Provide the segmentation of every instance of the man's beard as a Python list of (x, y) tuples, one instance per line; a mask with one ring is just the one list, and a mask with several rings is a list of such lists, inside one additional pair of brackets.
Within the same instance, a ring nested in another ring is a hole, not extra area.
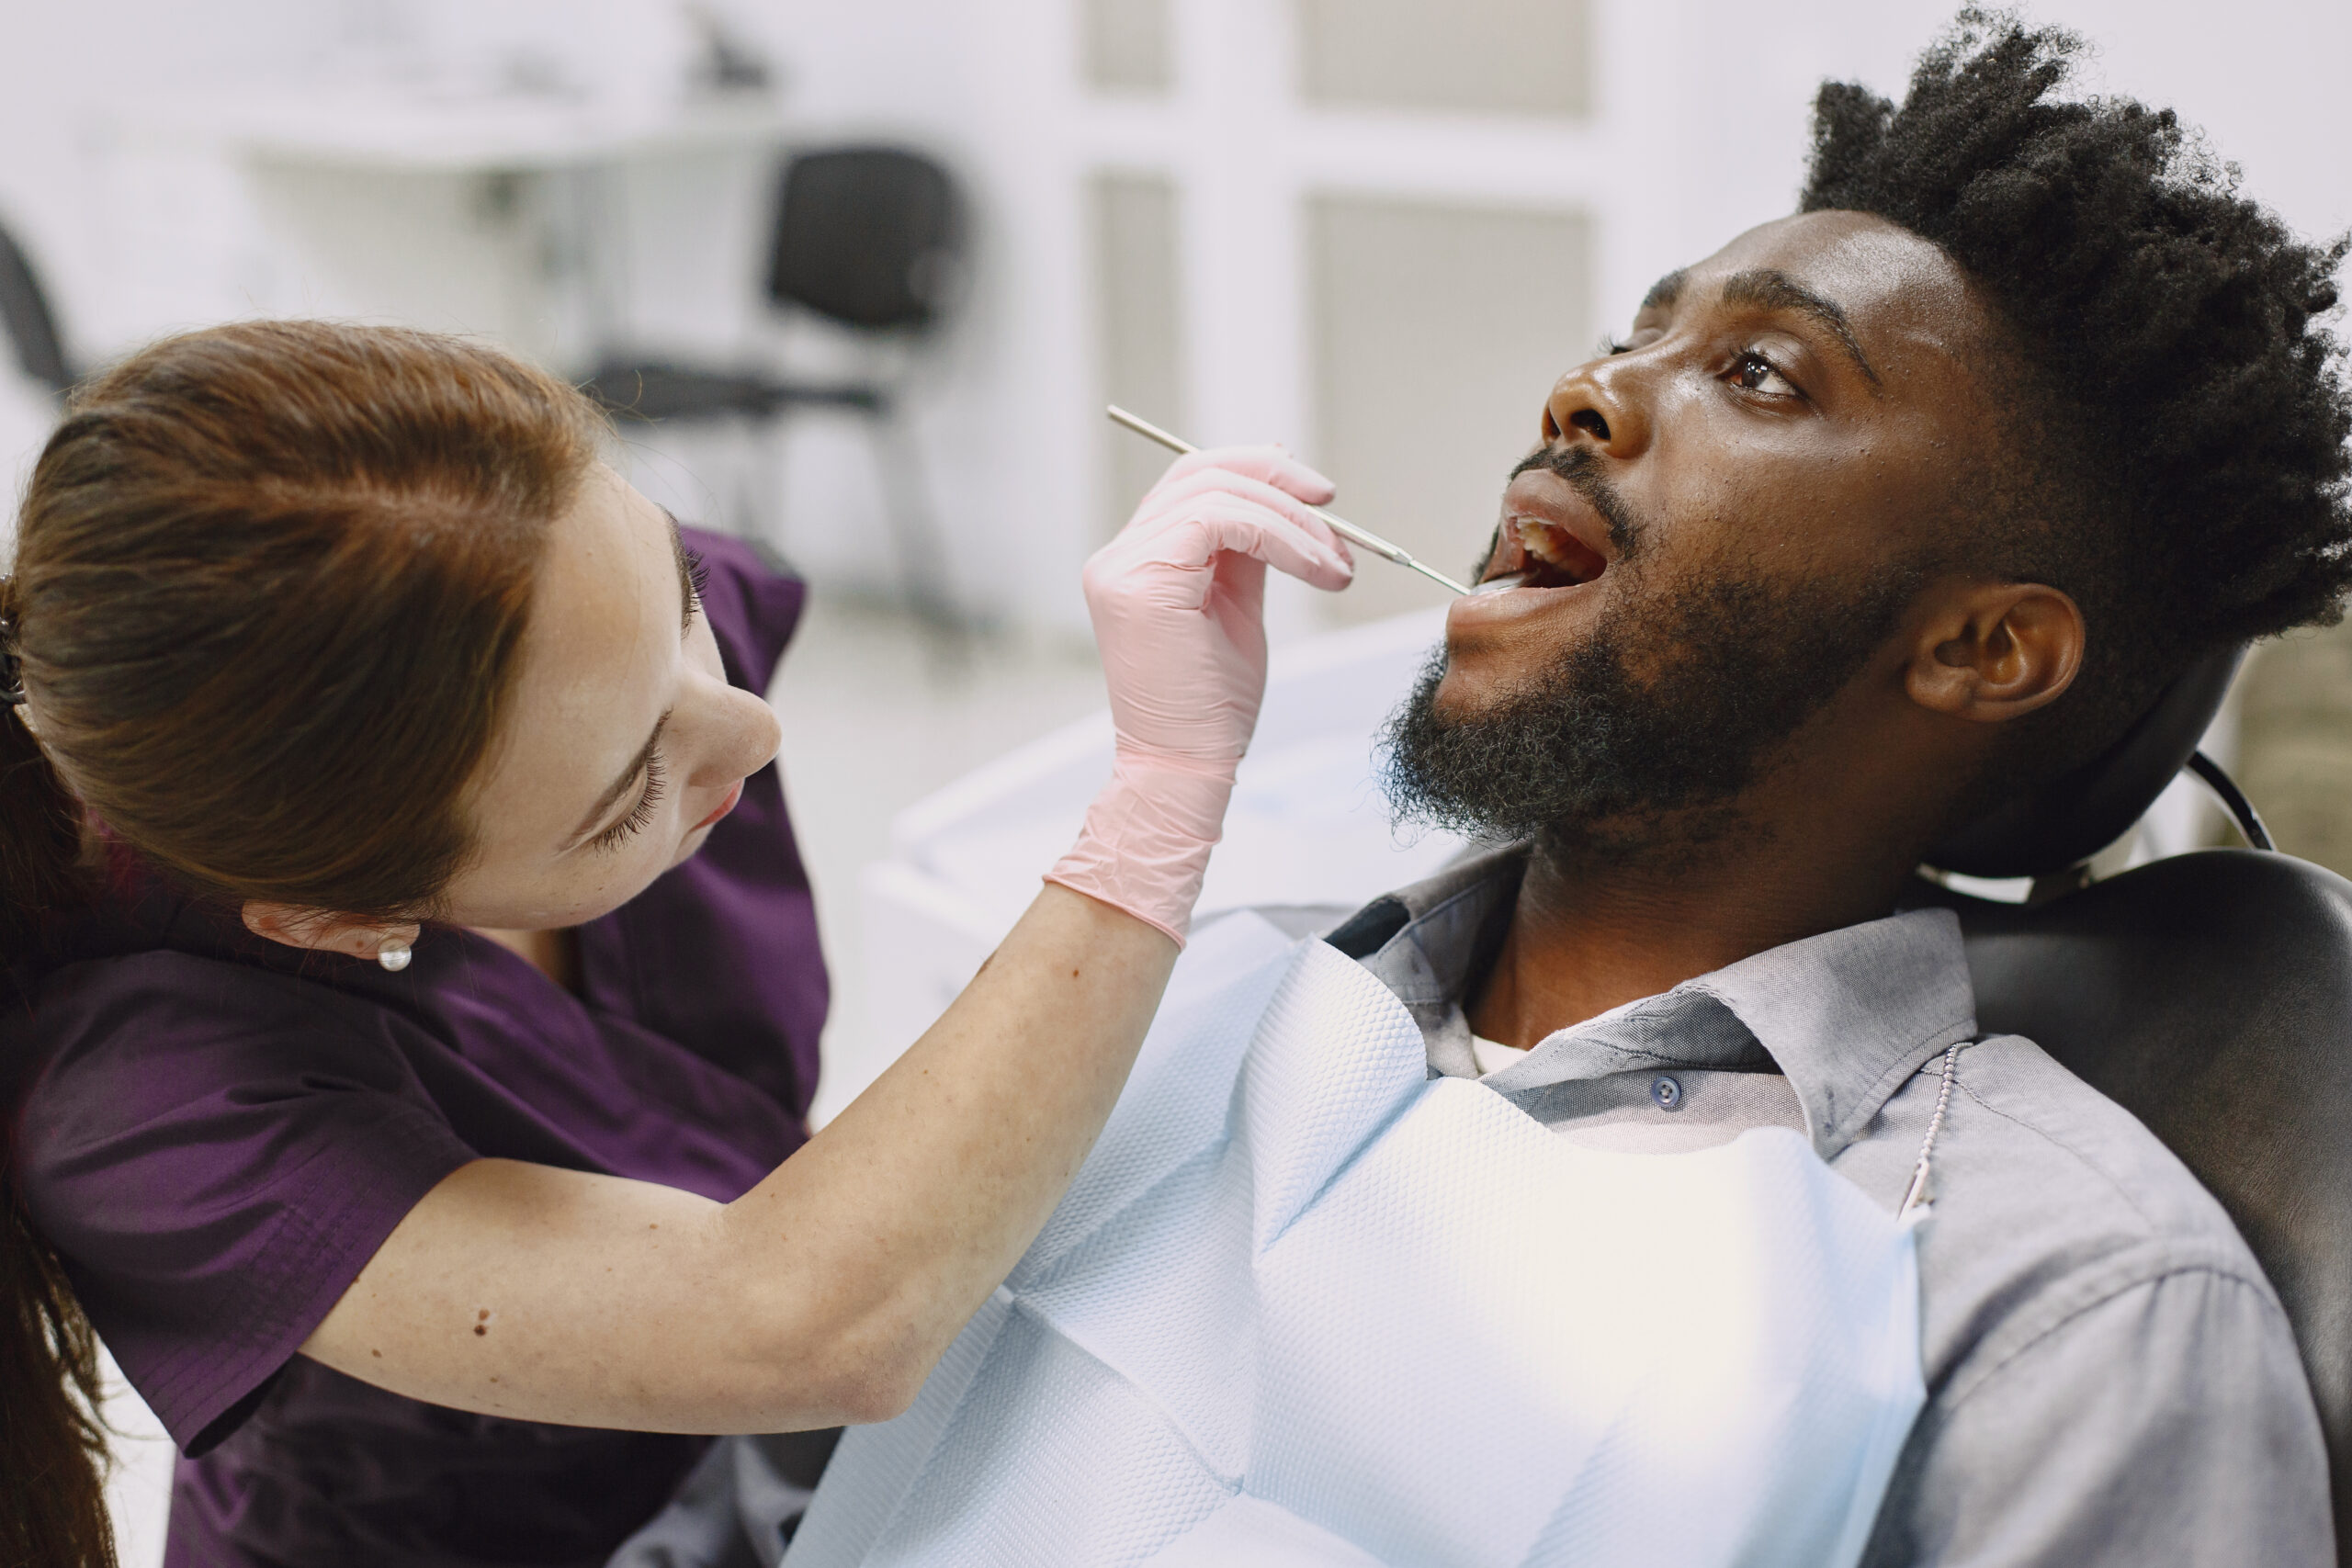
[[(1555, 859), (1611, 861), (1695, 847), (1747, 828), (1737, 804), (1772, 752), (1852, 679), (1893, 631), (1924, 576), (1915, 565), (1894, 568), (1866, 582), (1711, 576), (1641, 592), (1628, 548), (1610, 573), (1627, 572), (1620, 594), (1589, 633), (1522, 684), (1474, 715), (1441, 716), (1434, 699), (1447, 665), (1442, 648), (1383, 735), (1383, 782), (1396, 815), (1492, 840), (1534, 840)], [(1585, 466), (1566, 477), (1587, 492), (1602, 482)], [(1604, 516), (1625, 515), (1617, 497), (1608, 494)]]

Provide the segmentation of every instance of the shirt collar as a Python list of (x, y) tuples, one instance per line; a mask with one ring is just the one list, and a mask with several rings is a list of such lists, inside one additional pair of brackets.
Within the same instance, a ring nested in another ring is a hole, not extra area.
[[(1766, 951), (1549, 1035), (1519, 1062), (1483, 1081), (1506, 1096), (1633, 1069), (1779, 1067), (1799, 1097), (1815, 1151), (1826, 1161), (1850, 1145), (1901, 1085), (1928, 1059), (1976, 1034), (1973, 995), (1956, 915), (1929, 908), (1831, 931)], [(1486, 852), (1367, 907), (1327, 939), (1388, 983), (1429, 1036), (1437, 1066), (1453, 1033), (1468, 1044), (1460, 1002), (1498, 946), (1526, 862), (1523, 845)]]

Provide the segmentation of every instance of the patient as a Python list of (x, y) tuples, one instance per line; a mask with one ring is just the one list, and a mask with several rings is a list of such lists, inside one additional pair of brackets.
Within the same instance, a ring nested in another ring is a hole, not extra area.
[(1392, 991), (1421, 1032), (1430, 1077), (1476, 1078), (1554, 1134), (1588, 1148), (1676, 1154), (1784, 1126), (1884, 1213), (1905, 1204), (1933, 1131), (1932, 1218), (1917, 1230), (1918, 1363), (1926, 1390), (1861, 1555), (1868, 1563), (2333, 1562), (2323, 1440), (2280, 1305), (2219, 1207), (2145, 1130), (2020, 1038), (1980, 1038), (1956, 924), (1941, 911), (1894, 912), (1925, 851), (1993, 805), (2099, 754), (2190, 661), (2211, 649), (2335, 616), (2352, 573), (2344, 442), (2352, 416), (2334, 346), (2315, 327), (2345, 250), (2298, 243), (2163, 111), (2060, 95), (2072, 39), (1973, 15), (1923, 62), (1900, 109), (1849, 85), (1824, 88), (1802, 209), (1657, 282), (1622, 342), (1561, 378), (1541, 412), (1542, 442), (1510, 479), (1483, 581), (1519, 585), (1456, 602), (1440, 657), (1389, 731), (1386, 773), (1398, 810), (1506, 845), (1351, 915), (1326, 940)]

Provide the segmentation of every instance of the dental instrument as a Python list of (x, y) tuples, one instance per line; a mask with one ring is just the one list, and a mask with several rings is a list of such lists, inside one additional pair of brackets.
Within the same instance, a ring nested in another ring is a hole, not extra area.
[[(1413, 570), (1446, 587), (1455, 594), (1469, 594), (1471, 589), (1415, 558), (1401, 547), (1325, 510), (1309, 507), (1314, 513), (1344, 538), (1383, 558)], [(1199, 448), (1116, 405), (1106, 405), (1106, 414), (1114, 422), (1181, 455), (1191, 455)]]

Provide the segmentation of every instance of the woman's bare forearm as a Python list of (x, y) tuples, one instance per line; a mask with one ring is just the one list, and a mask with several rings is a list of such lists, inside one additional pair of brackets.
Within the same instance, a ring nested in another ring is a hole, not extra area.
[[(820, 1311), (850, 1364), (874, 1367), (883, 1406), (907, 1396), (1036, 1235), (1106, 1122), (1157, 1008), (1178, 951), (1160, 931), (1106, 905), (1050, 883), (959, 998), (893, 1066), (781, 1168), (724, 1212), (725, 1242), (778, 1297), (800, 1297), (810, 1274), (830, 1281)], [(788, 1322), (806, 1307), (777, 1301), (777, 1318)]]
[(304, 1353), (346, 1373), (419, 1400), (513, 1417), (590, 1426), (695, 1432), (772, 1431), (885, 1418), (909, 1401), (938, 1357), (1035, 1236), (1109, 1116), (1177, 955), (1174, 942), (1151, 924), (1050, 884), (959, 999), (871, 1089), (759, 1185), (729, 1205), (650, 1183), (490, 1158), (461, 1168), (414, 1206), (304, 1346)]

